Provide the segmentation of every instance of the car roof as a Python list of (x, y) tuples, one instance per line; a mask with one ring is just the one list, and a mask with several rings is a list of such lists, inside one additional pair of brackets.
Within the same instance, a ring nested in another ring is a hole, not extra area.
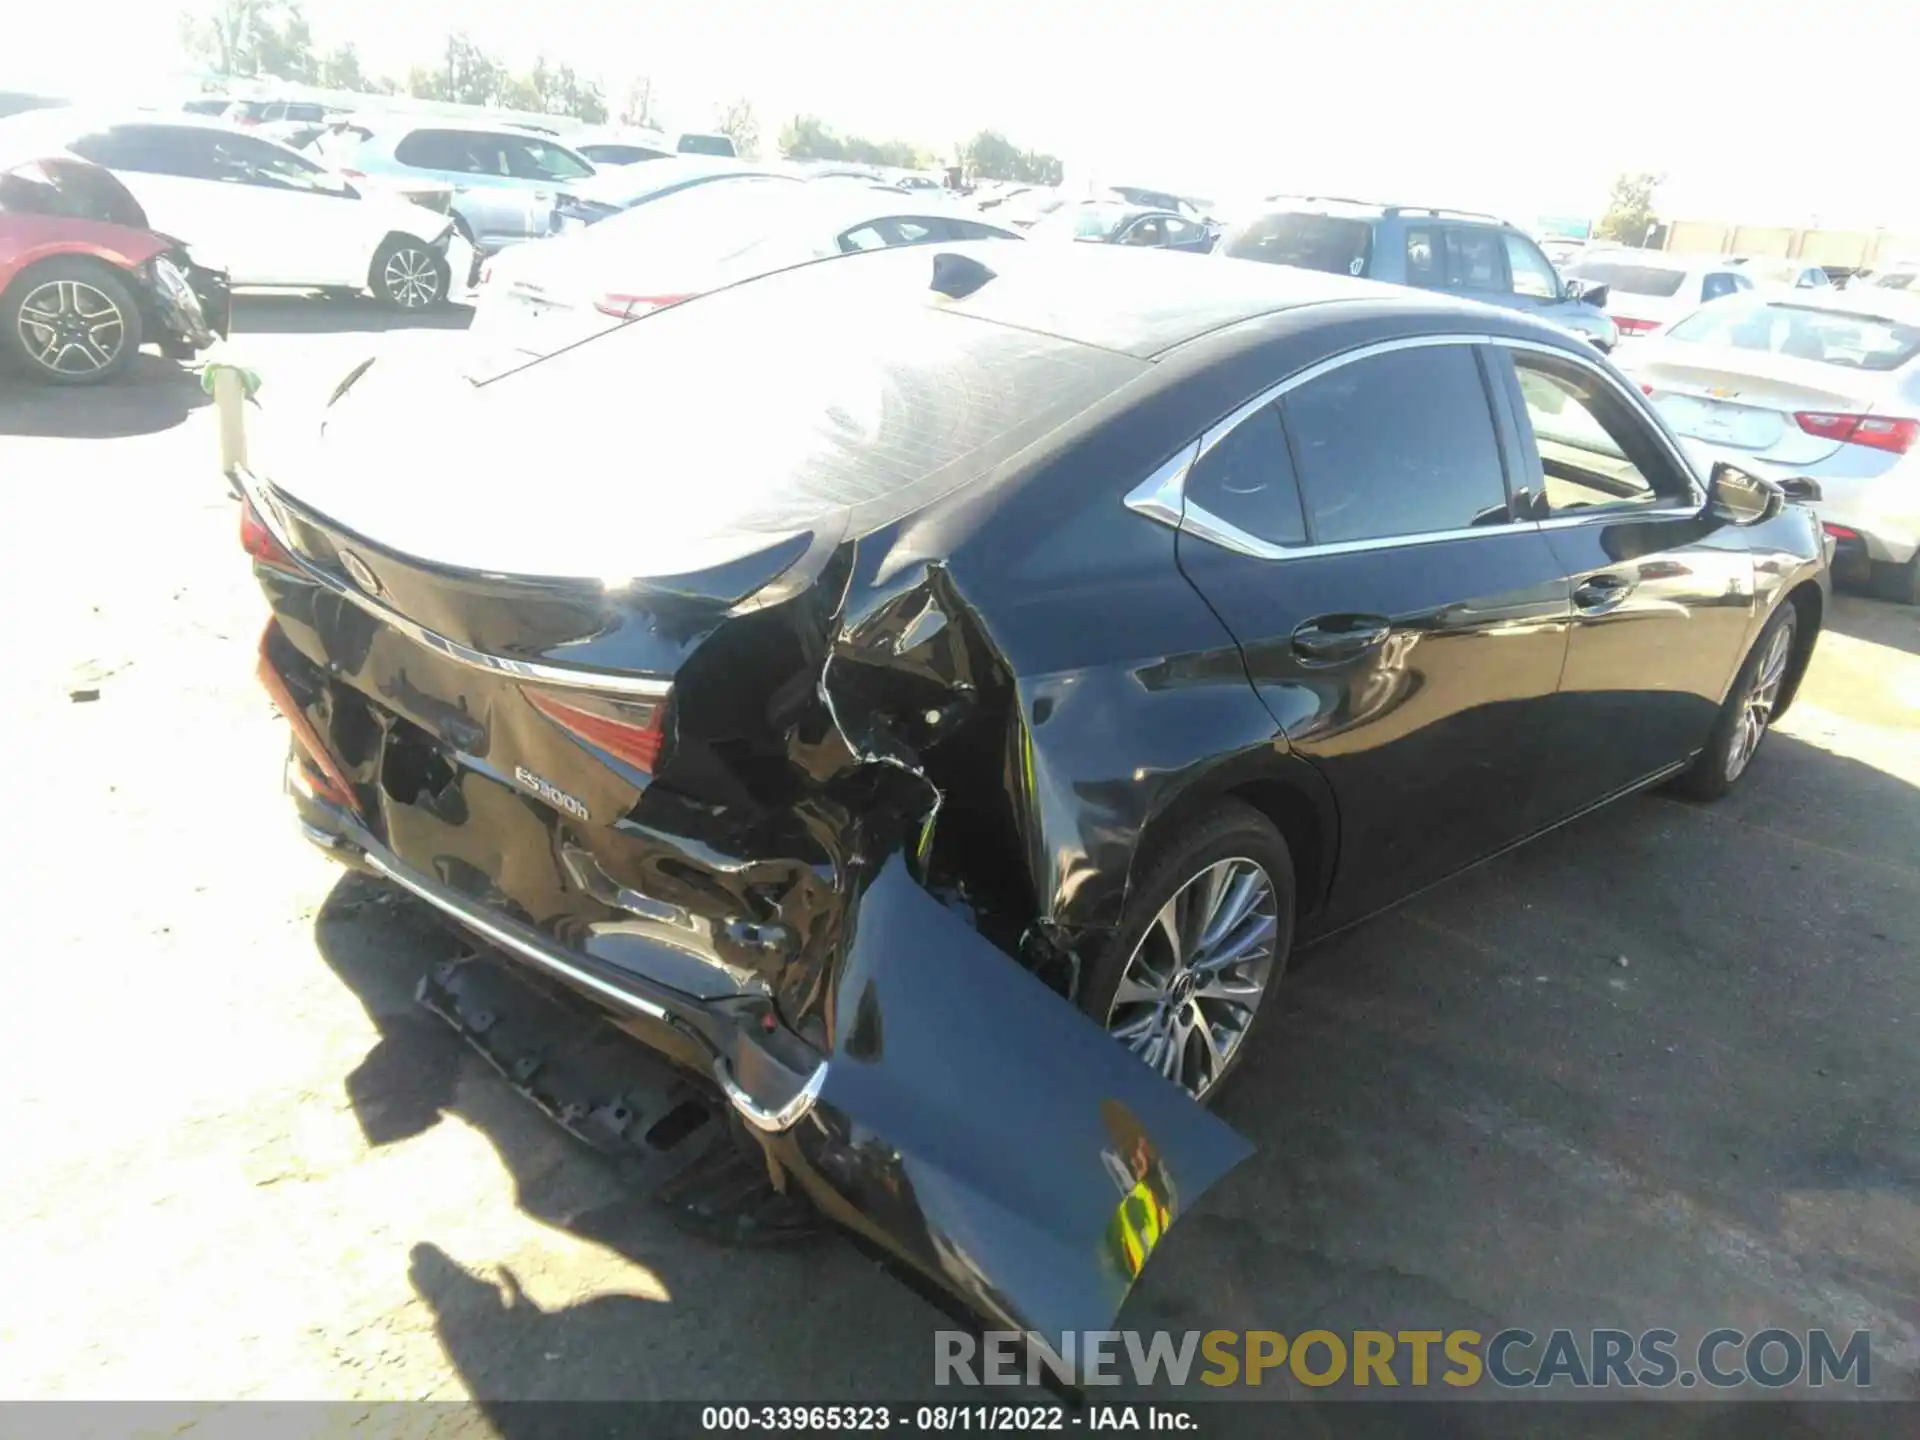
[(420, 130), (444, 130), (519, 139), (535, 138), (569, 147), (569, 140), (528, 123), (496, 121), (471, 121), (464, 118), (424, 114), (357, 111), (349, 117), (355, 126), (370, 131), (377, 139), (407, 134)]
[(1519, 231), (1519, 227), (1498, 216), (1462, 208), (1420, 206), (1327, 196), (1298, 196), (1275, 194), (1260, 199), (1255, 216), (1292, 213), (1339, 215), (1351, 218), (1385, 219), (1390, 218), (1438, 219)]
[[(1145, 360), (1241, 321), (1296, 308), (1352, 300), (1374, 301), (1411, 315), (1456, 314), (1477, 331), (1509, 321), (1530, 334), (1550, 328), (1437, 294), (1307, 270), (1242, 261), (1209, 264), (1163, 250), (1108, 246), (1021, 244), (983, 240), (870, 250), (756, 277), (723, 293), (754, 292), (733, 302), (771, 311), (808, 303), (809, 291), (839, 291), (852, 303), (868, 303), (896, 288), (904, 303), (918, 298), (938, 309)], [(981, 264), (993, 277), (962, 298), (948, 298), (930, 288), (935, 267), (943, 256), (961, 257)], [(903, 207), (899, 214), (927, 213)]]

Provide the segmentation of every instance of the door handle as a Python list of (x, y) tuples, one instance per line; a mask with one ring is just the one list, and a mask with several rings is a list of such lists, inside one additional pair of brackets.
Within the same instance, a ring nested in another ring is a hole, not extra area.
[(1601, 574), (1590, 577), (1575, 587), (1572, 597), (1575, 606), (1583, 612), (1596, 613), (1611, 609), (1624, 600), (1632, 588), (1632, 584), (1618, 575)]
[(1391, 632), (1391, 623), (1386, 617), (1373, 615), (1333, 615), (1318, 617), (1303, 623), (1292, 632), (1291, 645), (1296, 656), (1307, 663), (1320, 664), (1335, 663), (1355, 658), (1380, 645)]

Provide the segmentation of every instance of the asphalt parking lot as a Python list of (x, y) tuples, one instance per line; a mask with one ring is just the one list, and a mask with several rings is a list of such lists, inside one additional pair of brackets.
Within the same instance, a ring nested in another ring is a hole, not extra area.
[[(533, 1112), (410, 998), (420, 972), (455, 946), (414, 901), (338, 870), (297, 837), (278, 789), (285, 735), (251, 676), (263, 605), (239, 550), (198, 377), (146, 358), (127, 383), (89, 394), (0, 382), (0, 476), (13, 512), (0, 537), (16, 683), (6, 723), (9, 806), (0, 834), (14, 917), (0, 1074), (0, 1395), (58, 1398), (630, 1398), (855, 1400), (926, 1393), (939, 1314), (836, 1238), (785, 1251), (725, 1251), (687, 1237), (627, 1198), (609, 1170)], [(1920, 612), (1843, 596), (1798, 702), (1733, 798), (1706, 808), (1652, 795), (1615, 806), (1299, 957), (1280, 1010), (1221, 1108), (1259, 1148), (1171, 1234), (1121, 1320), (1134, 1328), (1326, 1329), (1870, 1329), (1876, 1393), (1920, 1398), (1920, 966)], [(327, 385), (371, 349), (427, 350), (459, 343), (440, 329), (394, 329), (374, 306), (243, 299), (231, 355), (264, 375), (266, 399)], [(513, 480), (429, 476), (453, 504), (511, 504)], [(1658, 1422), (1675, 1433), (1736, 1434), (1717, 1407), (1684, 1407)]]

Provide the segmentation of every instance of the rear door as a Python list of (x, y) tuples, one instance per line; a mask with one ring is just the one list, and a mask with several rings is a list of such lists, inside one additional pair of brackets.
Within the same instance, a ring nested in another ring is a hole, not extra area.
[(1601, 365), (1553, 348), (1513, 342), (1491, 351), (1515, 409), (1520, 443), (1518, 488), (1523, 489), (1569, 585), (1575, 615), (1552, 724), (1552, 757), (1542, 773), (1537, 820), (1549, 824), (1678, 764), (1704, 744), (1739, 656), (1753, 601), (1753, 562), (1741, 531), (1712, 517), (1690, 468), (1638, 400)]
[(510, 173), (502, 137), (487, 132), (446, 128), (422, 128), (405, 135), (394, 148), (394, 159), (401, 167), (442, 180), (453, 188), (453, 209), (466, 224), (479, 250), (487, 254), (526, 237), (531, 232), (530, 197), (525, 186)]
[(1357, 350), (1287, 383), (1210, 430), (1186, 479), (1178, 553), (1182, 567), (1240, 642), (1252, 680), (1292, 745), (1326, 772), (1338, 802), (1342, 832), (1334, 904), (1339, 918), (1375, 908), (1525, 835), (1547, 722), (1565, 651), (1570, 598), (1562, 567), (1542, 533), (1514, 509), (1480, 347), (1464, 337), (1427, 337)]

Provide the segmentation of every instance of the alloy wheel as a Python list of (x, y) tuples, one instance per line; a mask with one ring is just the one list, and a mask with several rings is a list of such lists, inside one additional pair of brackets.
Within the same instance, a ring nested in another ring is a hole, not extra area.
[(126, 341), (126, 321), (115, 301), (103, 291), (83, 280), (52, 279), (32, 290), (19, 306), (17, 326), (27, 357), (46, 370), (65, 376), (88, 376), (111, 367)]
[(1129, 957), (1105, 1021), (1108, 1032), (1148, 1064), (1199, 1098), (1217, 1083), (1250, 1030), (1273, 971), (1279, 926), (1275, 887), (1265, 869), (1249, 858), (1233, 857), (1215, 862), (1188, 879), (1159, 910)]
[(1777, 705), (1790, 653), (1793, 633), (1791, 625), (1783, 624), (1775, 629), (1756, 668), (1731, 737), (1725, 765), (1725, 774), (1728, 781), (1736, 780), (1746, 769), (1763, 739)]
[(397, 307), (405, 309), (424, 308), (433, 304), (439, 297), (441, 286), (438, 260), (432, 253), (423, 249), (409, 247), (396, 250), (389, 256), (381, 272), (382, 284), (386, 294)]

